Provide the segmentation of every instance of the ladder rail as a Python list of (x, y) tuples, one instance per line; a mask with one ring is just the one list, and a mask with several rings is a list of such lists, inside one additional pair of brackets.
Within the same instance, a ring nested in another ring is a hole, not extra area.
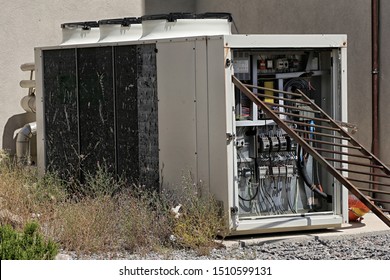
[(368, 176), (374, 176), (383, 178), (390, 179), (389, 175), (376, 173), (370, 172), (364, 172), (357, 170), (342, 168), (337, 168), (338, 171), (345, 172), (355, 173), (356, 174)]
[(306, 116), (301, 115), (287, 112), (277, 111), (276, 110), (275, 114), (280, 115), (284, 115), (294, 117), (299, 117), (303, 119), (307, 119), (314, 120), (322, 122), (329, 123), (330, 121), (328, 120), (314, 117)]
[(342, 147), (350, 149), (362, 150), (361, 149), (359, 146), (353, 146), (342, 144), (337, 143), (333, 142), (324, 141), (315, 139), (307, 138), (303, 137), (304, 140), (310, 142), (322, 144), (326, 145)]
[(299, 121), (285, 120), (285, 122), (294, 124), (299, 125), (305, 127), (310, 127), (317, 128), (325, 130), (336, 131), (338, 131), (338, 129), (333, 127), (327, 126), (318, 125), (302, 122)]
[(311, 104), (307, 102), (299, 99), (292, 99), (286, 98), (275, 96), (270, 96), (266, 94), (258, 93), (255, 94), (259, 97), (261, 97), (276, 100), (288, 101), (288, 102), (300, 104), (310, 105)]
[(304, 133), (310, 134), (317, 135), (330, 138), (342, 140), (348, 141), (351, 139), (349, 138), (345, 138), (345, 136), (341, 136), (328, 134), (324, 133), (314, 132), (309, 131), (300, 129), (294, 129), (294, 131)]
[(354, 157), (361, 158), (366, 160), (370, 160), (372, 158), (369, 156), (356, 154), (340, 151), (333, 150), (321, 148), (316, 147), (315, 149), (319, 152), (329, 153), (330, 154), (334, 154), (345, 155), (349, 157)]

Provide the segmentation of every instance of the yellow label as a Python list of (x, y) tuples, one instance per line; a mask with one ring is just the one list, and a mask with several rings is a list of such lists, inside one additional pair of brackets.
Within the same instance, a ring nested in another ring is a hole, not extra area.
[[(270, 98), (265, 98), (265, 100), (264, 101), (269, 103), (273, 103), (274, 101), (273, 96), (273, 92), (269, 90), (266, 90), (264, 91), (265, 95), (272, 97)], [(264, 87), (268, 88), (273, 89), (273, 86), (275, 84), (271, 81), (265, 81), (264, 83)]]

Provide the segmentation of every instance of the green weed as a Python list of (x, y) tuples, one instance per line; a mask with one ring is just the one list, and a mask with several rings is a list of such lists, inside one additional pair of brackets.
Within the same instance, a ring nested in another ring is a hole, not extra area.
[(0, 254), (2, 260), (48, 260), (53, 259), (57, 255), (58, 249), (57, 244), (50, 240), (45, 241), (43, 235), (39, 233), (39, 228), (38, 224), (34, 222), (26, 223), (26, 225), (23, 232), (18, 232), (8, 225), (2, 226), (0, 228)]

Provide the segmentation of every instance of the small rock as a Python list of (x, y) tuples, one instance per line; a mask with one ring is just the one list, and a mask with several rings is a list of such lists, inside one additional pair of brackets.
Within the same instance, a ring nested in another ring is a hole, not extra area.
[(62, 253), (59, 253), (55, 258), (55, 260), (72, 260), (72, 257), (70, 255)]

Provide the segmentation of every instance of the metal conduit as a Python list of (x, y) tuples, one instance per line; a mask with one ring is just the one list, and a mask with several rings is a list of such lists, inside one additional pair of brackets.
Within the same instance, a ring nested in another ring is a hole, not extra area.
[[(371, 8), (372, 16), (371, 14), (372, 41), (372, 152), (375, 156), (379, 157), (379, 0), (372, 0), (371, 3), (372, 7)], [(377, 184), (373, 184), (373, 189), (376, 190), (379, 188)], [(374, 174), (373, 181), (378, 181)], [(375, 173), (375, 170), (372, 171)], [(372, 195), (375, 196), (375, 194)]]

